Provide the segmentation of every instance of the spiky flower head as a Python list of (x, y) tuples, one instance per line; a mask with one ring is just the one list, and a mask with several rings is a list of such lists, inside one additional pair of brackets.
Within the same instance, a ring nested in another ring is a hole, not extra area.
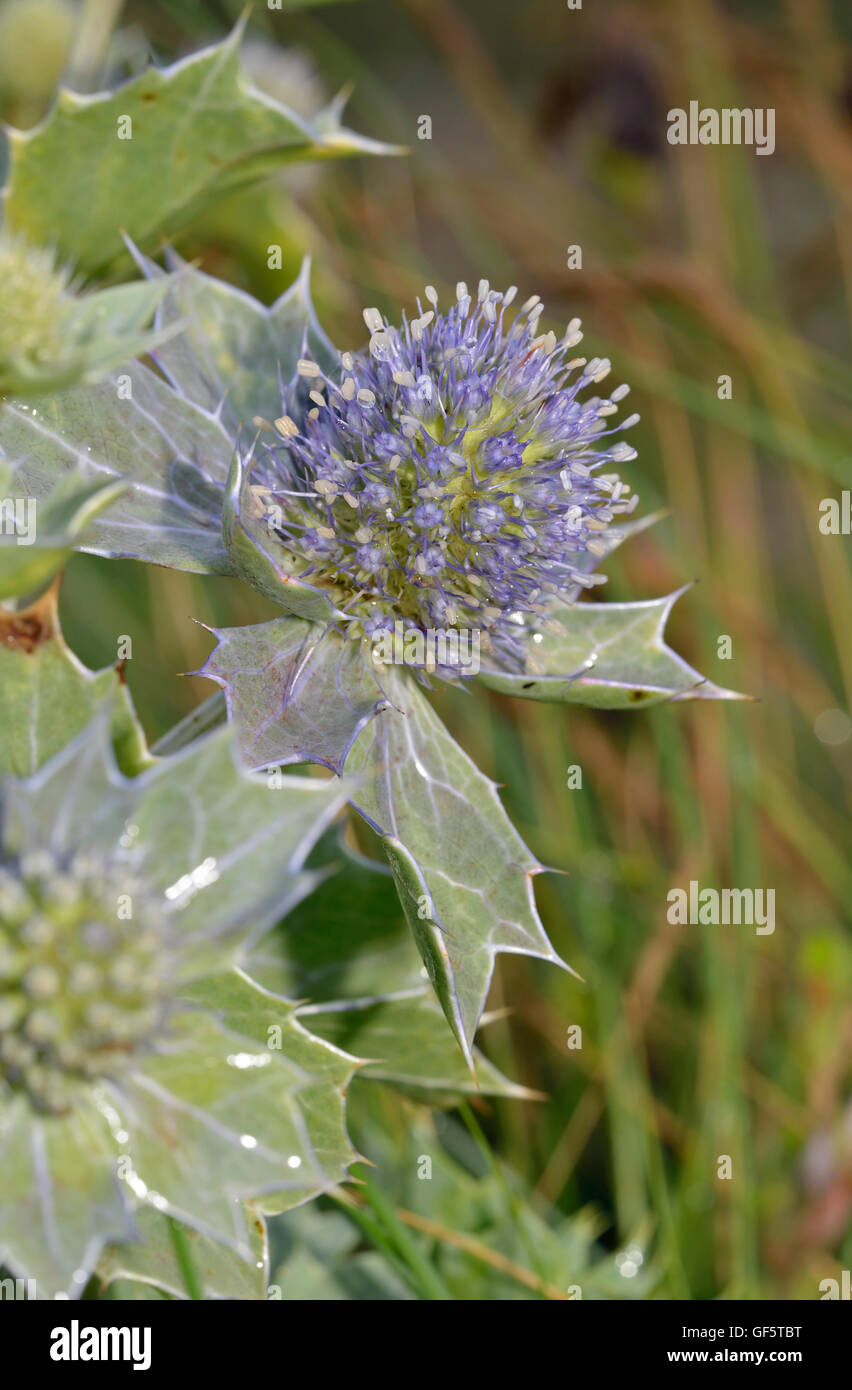
[(36, 1280), (40, 1297), (81, 1292), (104, 1243), (131, 1238), (133, 1214), (145, 1206), (169, 1213), (256, 1262), (240, 1204), (261, 1192), (277, 1211), (340, 1181), (353, 1155), (343, 1124), (343, 1093), (354, 1060), (301, 1028), (295, 1006), (261, 988), (243, 969), (254, 942), (313, 884), (303, 862), (340, 806), (341, 789), (312, 778), (284, 778), (272, 797), (265, 781), (237, 773), (229, 730), (215, 730), (128, 779), (115, 766), (107, 708), (30, 778), (0, 780), (0, 1145), (3, 1197), (0, 1203), (0, 1265)]
[(80, 1084), (108, 1077), (116, 1078), (156, 1041), (159, 1046), (168, 1038), (168, 1015), (174, 990), (177, 954), (165, 904), (149, 895), (121, 861), (103, 853), (67, 856), (60, 860), (46, 848), (9, 859), (0, 870), (0, 1088), (22, 1093), (36, 1110), (59, 1115), (71, 1109)]
[(148, 332), (147, 327), (168, 283), (165, 277), (159, 286), (135, 283), (79, 294), (79, 284), (70, 267), (60, 264), (52, 248), (35, 245), (19, 233), (2, 229), (0, 235), (0, 396), (28, 397), (63, 390), (80, 382), (93, 382), (102, 378), (108, 370), (154, 348), (174, 333), (174, 328)]
[(67, 271), (57, 268), (52, 251), (32, 245), (21, 236), (3, 231), (0, 235), (0, 293), (3, 303), (3, 313), (0, 317), (0, 381), (4, 362), (25, 360), (37, 366), (61, 356), (65, 348), (65, 338), (73, 306)]
[(569, 599), (604, 577), (589, 572), (602, 551), (601, 534), (615, 516), (631, 511), (637, 500), (609, 466), (635, 458), (635, 451), (618, 435), (639, 417), (611, 422), (629, 388), (621, 385), (605, 399), (593, 389), (609, 375), (610, 361), (573, 355), (582, 337), (579, 320), (571, 321), (562, 337), (538, 331), (543, 305), (535, 295), (512, 317), (507, 313), (517, 291), (495, 292), (484, 279), (474, 295), (460, 282), (452, 308), (439, 313), (437, 292), (429, 285), (415, 317), (394, 328), (375, 308), (363, 311), (370, 337), (368, 350), (342, 354), (339, 380), (332, 380), (310, 358), (299, 361), (302, 392), (275, 427), (284, 442), (261, 447), (254, 470), (275, 532), (294, 558), (300, 578), (325, 588), (367, 637), (393, 628), (395, 621), (418, 629), (476, 628), (496, 658), (513, 669), (524, 664), (523, 624), (531, 615), (544, 616), (553, 599)]

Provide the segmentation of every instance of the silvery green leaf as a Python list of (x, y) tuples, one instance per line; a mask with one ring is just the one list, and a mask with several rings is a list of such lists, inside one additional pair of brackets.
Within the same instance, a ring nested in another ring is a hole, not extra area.
[(308, 1002), (297, 1014), (310, 1030), (362, 1058), (378, 1059), (360, 1068), (353, 1085), (376, 1081), (388, 1083), (434, 1105), (468, 1092), (528, 1098), (529, 1092), (511, 1082), (474, 1047), (475, 1078), (471, 1075), (429, 987), (426, 972), (409, 932), (389, 869), (352, 851), (338, 835), (327, 846), (326, 876), (313, 893), (293, 910), (275, 931), (266, 934), (246, 962), (246, 970), (269, 990)]
[(214, 630), (218, 644), (198, 673), (218, 682), (224, 689), (242, 757), (253, 768), (308, 761), (319, 762), (339, 773), (358, 733), (385, 703), (365, 642), (347, 640), (313, 623), (294, 617), (284, 617), (248, 627)]
[[(0, 600), (35, 593), (47, 584), (64, 564), (93, 521), (116, 501), (126, 489), (127, 483), (120, 479), (107, 482), (97, 479), (85, 481), (69, 473), (42, 500), (10, 498), (3, 512), (0, 534)], [(24, 529), (19, 526), (20, 519), (24, 520)]]
[(115, 764), (108, 729), (101, 719), (25, 782), (16, 783), (7, 819), (7, 835), (16, 849), (47, 847), (60, 856), (97, 849), (114, 850), (124, 833), (136, 873), (144, 875), (147, 890), (179, 904), (181, 929), (189, 939), (195, 929), (211, 938), (220, 925), (255, 924), (252, 940), (312, 888), (315, 877), (303, 869), (310, 850), (342, 807), (345, 792), (340, 783), (306, 777), (282, 777), (282, 787), (270, 790), (265, 779), (237, 771), (230, 728), (221, 727), (130, 779), (122, 775)]
[[(319, 325), (309, 293), (309, 263), (305, 261), (297, 281), (269, 308), (243, 293), (182, 263), (172, 252), (167, 255), (180, 272), (172, 277), (156, 322), (165, 334), (182, 327), (156, 357), (177, 392), (221, 420), (235, 442), (222, 504), (222, 529), (225, 546), (234, 569), (245, 581), (299, 617), (325, 623), (342, 615), (326, 591), (299, 580), (291, 553), (283, 547), (266, 519), (262, 489), (251, 486), (253, 441), (258, 429), (267, 429), (283, 409), (282, 390), (296, 380), (298, 359), (307, 356), (331, 369), (338, 355)], [(133, 251), (145, 273), (156, 278), (164, 274), (155, 263)]]
[(327, 592), (299, 581), (289, 556), (264, 520), (261, 496), (252, 490), (248, 464), (258, 421), (282, 410), (279, 382), (289, 383), (304, 351), (329, 365), (336, 354), (318, 324), (309, 295), (307, 262), (295, 284), (270, 308), (182, 263), (171, 277), (133, 249), (154, 293), (164, 296), (155, 325), (161, 344), (154, 355), (168, 381), (137, 361), (95, 385), (54, 394), (35, 405), (10, 400), (0, 412), (0, 455), (9, 467), (11, 495), (43, 502), (55, 480), (69, 473), (84, 480), (126, 479), (127, 491), (106, 517), (92, 525), (77, 547), (104, 555), (139, 559), (195, 572), (237, 574), (298, 616), (326, 622), (339, 614)]
[(107, 705), (111, 708), (112, 738), (120, 768), (130, 776), (149, 761), (144, 739), (126, 686), (115, 667), (96, 672), (88, 671), (65, 644), (59, 624), (55, 586), (29, 607), (15, 611), (0, 608), (0, 702), (4, 714), (0, 722), (0, 772), (29, 777), (81, 733), (96, 713)]
[(321, 878), (312, 894), (294, 907), (277, 929), (266, 934), (252, 951), (244, 966), (249, 974), (268, 989), (291, 998), (318, 1003), (368, 998), (424, 987), (427, 983), (424, 966), (412, 941), (388, 866), (350, 848), (340, 826), (335, 826), (323, 837), (310, 861)]
[(135, 801), (133, 816), (152, 885), (167, 892), (199, 863), (214, 860), (216, 877), (209, 889), (194, 891), (180, 913), (185, 930), (208, 928), (217, 917), (266, 925), (277, 919), (313, 886), (314, 878), (303, 866), (317, 840), (345, 803), (345, 786), (329, 779), (293, 776), (282, 777), (280, 786), (270, 787), (264, 777), (236, 771), (232, 729), (223, 726), (134, 779)]
[(533, 1092), (508, 1080), (477, 1048), (472, 1048), (473, 1068), (471, 1072), (446, 1027), (446, 1022), (431, 993), (421, 989), (391, 997), (339, 1002), (299, 1008), (299, 1017), (311, 1031), (364, 1060), (364, 1064), (357, 1074), (357, 1084), (368, 1081), (387, 1083), (428, 1104), (439, 1105), (456, 1101), (460, 1095), (496, 1095), (517, 1099), (531, 1099)]
[(495, 786), (454, 741), (415, 684), (394, 672), (387, 693), (392, 702), (359, 736), (345, 766), (353, 781), (352, 801), (382, 837), (406, 916), (442, 1007), (469, 1063), (473, 1038), (488, 993), (496, 955), (502, 951), (533, 955), (562, 965), (542, 927), (535, 904), (532, 879), (541, 869), (511, 824), (502, 807)]
[(269, 308), (239, 289), (190, 267), (172, 252), (166, 252), (169, 265), (179, 272), (168, 277), (155, 263), (136, 253), (143, 271), (167, 287), (156, 316), (156, 328), (170, 337), (156, 353), (157, 360), (177, 391), (212, 414), (219, 410), (234, 435), (241, 424), (250, 439), (255, 416), (271, 421), (281, 414), (279, 379), (285, 383), (295, 376), (299, 357), (309, 356), (327, 370), (336, 365), (339, 355), (318, 323), (309, 290), (309, 262), (305, 260), (298, 278)]
[(80, 1296), (105, 1242), (131, 1239), (133, 1234), (131, 1214), (116, 1177), (116, 1161), (120, 1152), (103, 1109), (110, 1102), (93, 1094), (83, 1098), (68, 1116), (36, 1117), (21, 1096), (0, 1100), (0, 1166), (3, 1176), (3, 1199), (0, 1203), (0, 1259), (18, 1276), (36, 1280), (38, 1298), (51, 1298), (58, 1292)]
[[(245, 1301), (265, 1300), (268, 1280), (268, 1244), (266, 1224), (262, 1217), (252, 1212), (250, 1203), (246, 1213), (246, 1226), (253, 1256), (247, 1261), (231, 1249), (212, 1240), (190, 1227), (182, 1228), (189, 1256), (206, 1299), (227, 1299)], [(151, 1206), (143, 1206), (135, 1213), (134, 1224), (139, 1238), (134, 1242), (111, 1246), (104, 1251), (95, 1271), (102, 1290), (120, 1280), (159, 1289), (178, 1299), (187, 1297), (185, 1282), (176, 1256), (168, 1218)]]
[(70, 474), (86, 483), (125, 480), (130, 485), (105, 516), (93, 519), (79, 548), (102, 555), (132, 558), (197, 572), (233, 573), (221, 535), (222, 499), (233, 453), (233, 442), (219, 418), (177, 394), (157, 374), (138, 363), (131, 363), (113, 379), (43, 397), (35, 404), (11, 400), (0, 406), (0, 454), (8, 474), (11, 494), (44, 502), (60, 479)]
[(392, 148), (357, 135), (340, 125), (337, 107), (311, 123), (255, 88), (240, 67), (239, 48), (244, 24), (243, 20), (224, 42), (208, 47), (165, 68), (150, 67), (117, 90), (83, 96), (62, 88), (49, 114), (32, 131), (9, 130), (9, 170), (4, 203), (4, 220), (11, 230), (24, 232), (35, 244), (54, 245), (61, 256), (87, 272), (106, 265), (122, 251), (122, 231), (141, 244), (172, 234), (215, 197), (243, 188), (290, 161), (351, 155), (393, 153)]
[(671, 700), (710, 699), (735, 700), (749, 698), (720, 687), (700, 675), (666, 644), (663, 633), (672, 607), (685, 588), (666, 597), (650, 601), (619, 603), (583, 602), (550, 610), (548, 624), (528, 633), (526, 673), (508, 674), (483, 666), (478, 679), (501, 693), (537, 700), (576, 703), (602, 708), (634, 708)]
[(358, 1061), (311, 1034), (296, 1019), (293, 1005), (264, 990), (239, 970), (196, 983), (186, 991), (192, 1010), (181, 1017), (179, 1038), (171, 1048), (151, 1057), (126, 1081), (127, 1102), (118, 1112), (130, 1137), (124, 1148), (147, 1189), (165, 1196), (171, 1213), (251, 1259), (251, 1244), (242, 1203), (251, 1198), (260, 1212), (281, 1212), (338, 1185), (357, 1156), (346, 1135), (344, 1095)]

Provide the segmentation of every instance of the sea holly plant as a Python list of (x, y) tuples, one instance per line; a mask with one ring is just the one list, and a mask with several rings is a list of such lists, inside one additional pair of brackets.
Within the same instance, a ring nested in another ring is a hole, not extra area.
[[(235, 574), (281, 605), (282, 615), (260, 625), (215, 631), (216, 645), (201, 672), (221, 686), (243, 760), (251, 769), (317, 762), (350, 780), (349, 800), (379, 836), (426, 972), (469, 1065), (497, 954), (505, 950), (559, 962), (537, 914), (532, 882), (541, 869), (502, 810), (497, 791), (442, 726), (426, 694), (433, 679), (488, 685), (513, 695), (618, 708), (669, 700), (737, 698), (704, 679), (664, 643), (664, 623), (675, 598), (611, 605), (587, 597), (604, 581), (599, 563), (644, 522), (629, 519), (636, 501), (617, 472), (635, 456), (623, 434), (639, 417), (617, 418), (626, 385), (601, 395), (610, 362), (576, 354), (582, 336), (577, 319), (560, 335), (542, 329), (543, 306), (535, 295), (514, 311), (515, 291), (458, 285), (447, 310), (431, 285), (413, 315), (393, 324), (372, 307), (363, 312), (370, 341), (358, 351), (337, 352), (315, 318), (305, 273), (270, 309), (171, 257), (169, 282), (154, 320), (158, 332), (182, 327), (153, 353), (156, 371), (141, 363), (124, 368), (133, 388), (122, 396), (109, 382), (50, 398), (35, 429), (28, 409), (11, 402), (0, 417), (0, 445), (15, 463), (20, 488), (37, 495), (47, 479), (71, 470), (126, 482), (126, 491), (90, 525), (80, 548), (206, 573)], [(138, 252), (139, 266), (157, 283), (165, 273)]]
[[(0, 256), (5, 318), (0, 325), (0, 803), (0, 1267), (35, 1281), (40, 1297), (82, 1294), (90, 1279), (193, 1296), (222, 1297), (264, 1298), (268, 1269), (266, 1219), (340, 1188), (357, 1156), (346, 1129), (346, 1095), (381, 1104), (384, 1091), (440, 1107), (468, 1096), (530, 1097), (476, 1048), (496, 955), (513, 951), (560, 963), (539, 919), (532, 884), (541, 867), (508, 820), (495, 787), (444, 729), (427, 696), (436, 680), (611, 707), (665, 699), (728, 698), (667, 648), (662, 631), (673, 598), (611, 606), (582, 597), (602, 583), (601, 561), (644, 522), (617, 471), (634, 457), (616, 417), (627, 387), (600, 395), (609, 362), (577, 356), (581, 325), (545, 332), (537, 296), (515, 309), (515, 292), (459, 284), (445, 309), (433, 287), (400, 324), (366, 308), (367, 345), (341, 354), (316, 320), (305, 269), (270, 308), (165, 252), (166, 270), (148, 256), (219, 196), (246, 188), (289, 161), (394, 152), (341, 126), (341, 100), (308, 120), (255, 89), (240, 64), (241, 24), (227, 40), (167, 67), (152, 65), (121, 88), (84, 96), (64, 89), (33, 131), (7, 131)], [(61, 571), (74, 549), (240, 579), (279, 605), (280, 615), (258, 625), (220, 630), (201, 673), (222, 689), (149, 750), (119, 667), (89, 672), (64, 643), (57, 614)], [(355, 849), (346, 804), (378, 835), (383, 861)], [(118, 285), (133, 259), (143, 276)]]
[(69, 650), (59, 628), (56, 581), (34, 604), (0, 611), (2, 827), (0, 857), (0, 1152), (5, 1181), (0, 1213), (0, 1265), (34, 1283), (40, 1297), (81, 1293), (91, 1273), (102, 1287), (154, 1288), (179, 1298), (187, 1292), (174, 1241), (174, 1221), (205, 1297), (266, 1298), (266, 1218), (338, 1186), (355, 1155), (346, 1130), (344, 1095), (350, 1085), (385, 1086), (439, 1105), (467, 1092), (526, 1097), (477, 1051), (478, 1084), (474, 1084), (442, 1019), (401, 916), (389, 872), (347, 847), (337, 818), (346, 784), (279, 773), (272, 779), (248, 775), (234, 763), (233, 732), (223, 726), (201, 735), (192, 716), (149, 751), (118, 668), (89, 672)]
[(303, 867), (312, 847), (341, 805), (342, 787), (332, 781), (288, 776), (282, 793), (234, 768), (229, 730), (222, 728), (129, 779), (118, 770), (112, 751), (109, 710), (105, 709), (31, 777), (4, 781), (0, 890), (0, 1161), (3, 1173), (0, 1260), (20, 1276), (35, 1280), (41, 1297), (81, 1292), (105, 1243), (139, 1240), (134, 1213), (141, 1209), (147, 1231), (156, 1212), (177, 1218), (246, 1262), (255, 1260), (244, 1203), (254, 1198), (258, 1211), (279, 1212), (341, 1182), (354, 1155), (344, 1124), (344, 1093), (357, 1059), (302, 1027), (294, 1005), (255, 982), (241, 966), (262, 935), (314, 885), (315, 877)]

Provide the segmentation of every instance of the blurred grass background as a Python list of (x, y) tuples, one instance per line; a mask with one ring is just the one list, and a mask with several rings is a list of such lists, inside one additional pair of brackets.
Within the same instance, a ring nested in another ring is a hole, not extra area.
[[(435, 699), (459, 743), (500, 783), (511, 818), (543, 862), (569, 872), (538, 880), (538, 900), (551, 938), (585, 983), (521, 957), (501, 958), (482, 1046), (503, 1070), (549, 1098), (475, 1105), (467, 1114), (521, 1248), (520, 1264), (534, 1270), (542, 1236), (525, 1225), (543, 1212), (552, 1223), (594, 1206), (604, 1251), (639, 1240), (647, 1253), (645, 1297), (816, 1298), (819, 1281), (852, 1266), (852, 995), (849, 720), (824, 711), (849, 711), (852, 693), (850, 538), (820, 534), (819, 501), (850, 487), (850, 302), (852, 283), (852, 12), (823, 0), (631, 0), (573, 10), (555, 0), (377, 0), (293, 8), (254, 7), (246, 53), (259, 84), (306, 110), (351, 82), (350, 124), (411, 148), (407, 158), (307, 167), (219, 205), (177, 242), (206, 269), (270, 301), (292, 280), (303, 250), (313, 253), (315, 296), (325, 325), (341, 348), (362, 343), (361, 306), (376, 303), (392, 317), (431, 281), (446, 300), (457, 279), (513, 284), (546, 300), (545, 328), (582, 315), (588, 352), (610, 357), (643, 421), (630, 435), (640, 458), (623, 470), (648, 511), (668, 505), (671, 516), (617, 554), (604, 598), (652, 598), (699, 579), (675, 610), (669, 638), (707, 677), (760, 699), (731, 707), (678, 703), (639, 714), (595, 713), (441, 690)], [(128, 680), (152, 739), (211, 692), (208, 683), (178, 676), (201, 665), (211, 640), (191, 617), (212, 625), (253, 622), (275, 611), (239, 585), (76, 556), (65, 575), (62, 616), (69, 642), (91, 666), (112, 662), (120, 633), (134, 638)], [(92, 37), (74, 50), (78, 86), (137, 70), (149, 46), (161, 62), (224, 35), (242, 8), (229, 0), (87, 4)], [(702, 106), (775, 107), (777, 150), (767, 159), (744, 147), (669, 147), (665, 112), (695, 100)], [(774, 888), (778, 927), (770, 937), (744, 927), (669, 927), (666, 893), (694, 878), (703, 885)], [(425, 1121), (383, 1088), (356, 1121), (382, 1190), (411, 1207), (411, 1137)], [(416, 1256), (488, 1238), (496, 1206), (456, 1193), (442, 1208), (443, 1233), (415, 1232)], [(25, 125), (42, 111), (47, 94), (20, 63), (11, 76), (0, 63), (6, 117)], [(460, 1274), (472, 1297), (535, 1296), (479, 1253)], [(630, 1297), (636, 1268), (622, 1266), (625, 1278), (599, 1296)], [(267, 244), (284, 246), (284, 270), (266, 269)], [(457, 1144), (473, 1142), (462, 1118), (449, 1117)], [(718, 1155), (731, 1156), (733, 1179), (716, 1179)], [(732, 400), (717, 398), (719, 375), (732, 377)], [(583, 1049), (568, 1049), (568, 1028), (582, 1026)], [(418, 140), (418, 118), (431, 116), (432, 140)], [(732, 659), (717, 657), (719, 635), (731, 636)], [(572, 245), (582, 247), (582, 270), (566, 267)], [(582, 767), (582, 790), (566, 785), (573, 764)]]

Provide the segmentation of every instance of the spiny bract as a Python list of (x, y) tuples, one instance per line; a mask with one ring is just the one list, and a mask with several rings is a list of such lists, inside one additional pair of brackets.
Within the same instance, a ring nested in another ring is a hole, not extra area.
[[(118, 1074), (163, 1031), (169, 1006), (169, 978), (176, 962), (165, 931), (165, 914), (147, 899), (140, 885), (102, 855), (76, 855), (65, 864), (43, 849), (9, 861), (0, 871), (0, 1084), (25, 1093), (34, 1109), (60, 1114), (72, 1107), (76, 1084)], [(133, 904), (129, 920), (122, 917), (122, 903)]]
[(437, 292), (429, 285), (424, 294), (431, 307), (395, 328), (374, 308), (363, 311), (371, 335), (368, 351), (342, 354), (339, 381), (332, 381), (309, 357), (299, 360), (297, 397), (275, 426), (284, 443), (260, 444), (254, 459), (256, 485), (269, 525), (292, 555), (300, 578), (329, 589), (352, 621), (352, 632), (374, 637), (402, 623), (421, 630), (472, 628), (481, 633), (483, 646), (509, 668), (523, 667), (525, 618), (546, 616), (547, 605), (603, 580), (588, 570), (603, 550), (600, 534), (617, 514), (631, 512), (637, 500), (605, 465), (634, 459), (636, 450), (614, 436), (637, 421), (636, 414), (614, 427), (609, 420), (630, 388), (622, 384), (606, 398), (580, 394), (609, 375), (609, 360), (570, 356), (582, 337), (575, 318), (561, 338), (537, 331), (543, 307), (537, 295), (527, 301), (512, 321), (506, 315), (517, 290), (497, 292), (483, 279), (475, 296), (460, 282), (450, 311), (439, 313)]

